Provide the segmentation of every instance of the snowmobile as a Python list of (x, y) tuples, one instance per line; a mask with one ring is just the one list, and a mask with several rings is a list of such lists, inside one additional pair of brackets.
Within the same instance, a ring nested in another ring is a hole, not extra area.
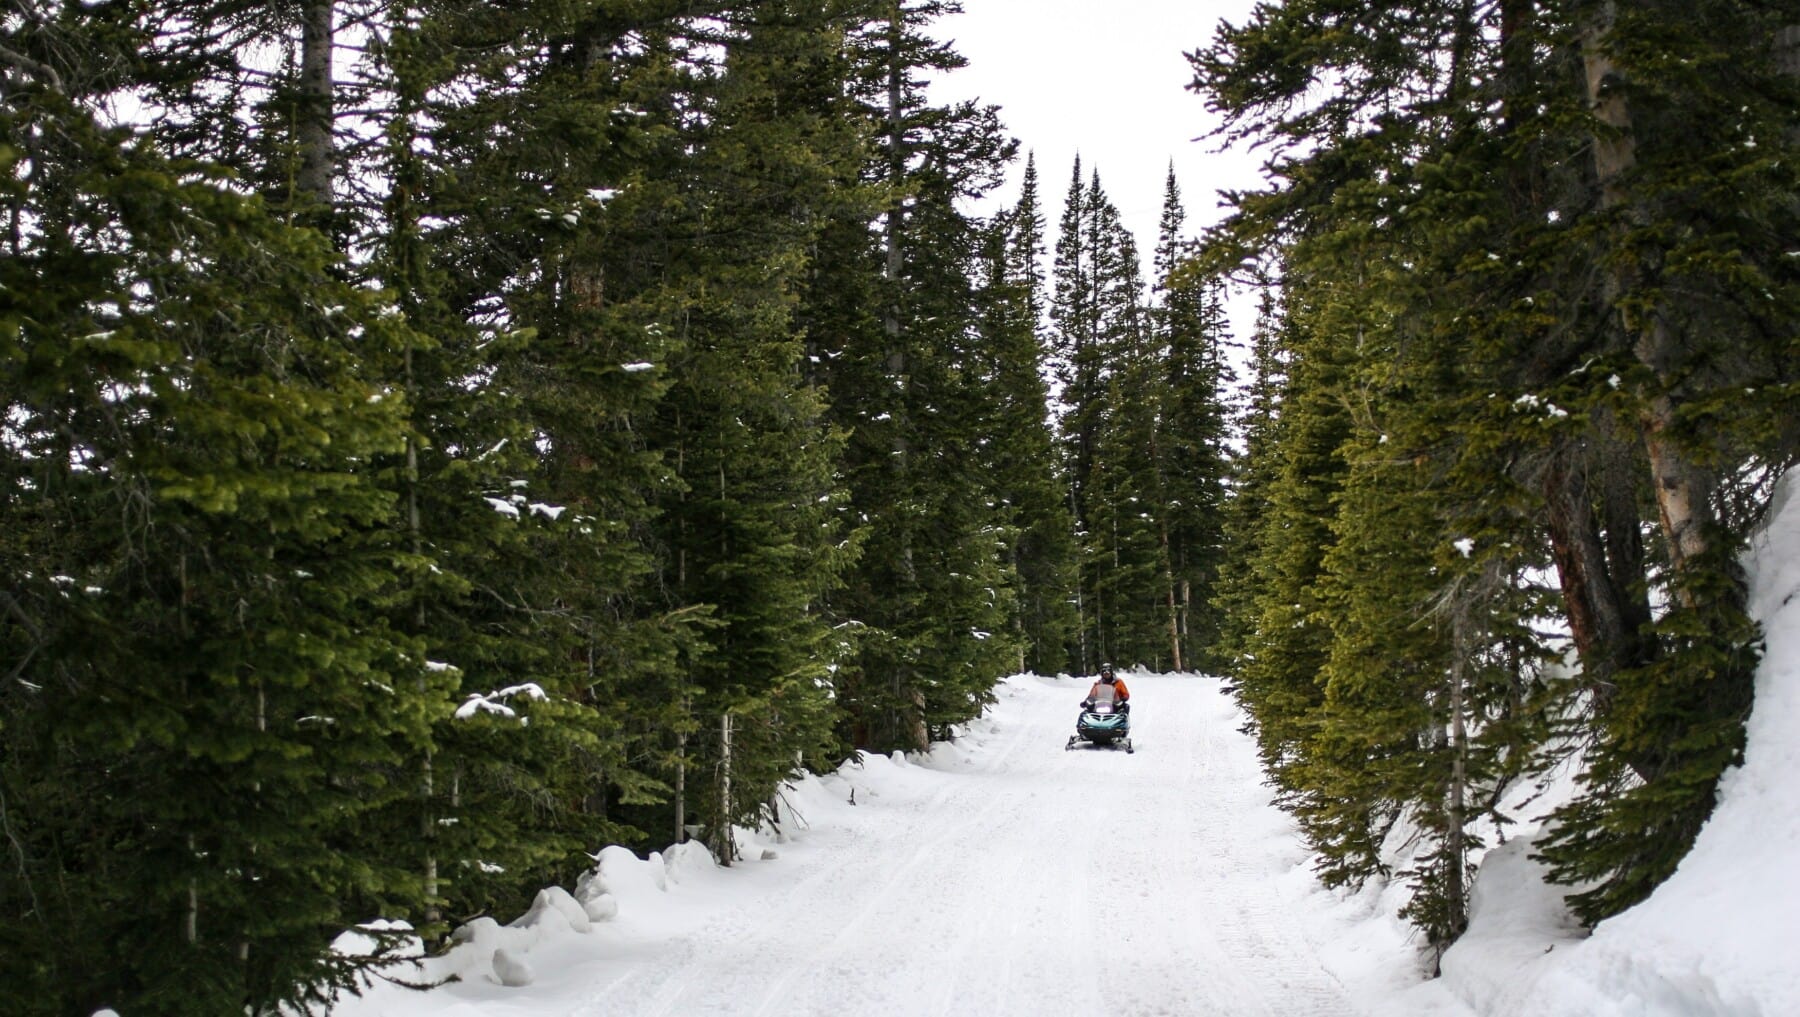
[(1070, 751), (1085, 742), (1097, 746), (1109, 748), (1123, 748), (1129, 753), (1135, 752), (1130, 737), (1129, 710), (1111, 702), (1084, 701), (1078, 720), (1076, 732), (1064, 747)]

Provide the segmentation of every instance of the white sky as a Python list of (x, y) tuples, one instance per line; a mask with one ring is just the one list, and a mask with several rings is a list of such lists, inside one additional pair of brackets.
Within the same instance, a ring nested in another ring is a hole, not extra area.
[[(1184, 54), (1207, 45), (1220, 18), (1243, 24), (1253, 0), (963, 0), (964, 13), (942, 19), (934, 34), (953, 43), (970, 64), (933, 89), (946, 100), (974, 97), (1001, 107), (1002, 120), (1024, 150), (1035, 151), (1052, 247), (1074, 157), (1080, 152), (1084, 180), (1097, 168), (1104, 189), (1137, 237), (1146, 275), (1150, 269), (1167, 172), (1172, 159), (1187, 215), (1186, 232), (1191, 236), (1219, 218), (1217, 189), (1253, 187), (1260, 178), (1260, 157), (1235, 153), (1218, 154), (1213, 141), (1198, 141), (1216, 125), (1200, 96), (1185, 89), (1192, 76)], [(1235, 331), (1243, 339), (1254, 316), (1254, 298), (1233, 300)], [(1025, 162), (1021, 156), (1000, 199), (1012, 203)]]

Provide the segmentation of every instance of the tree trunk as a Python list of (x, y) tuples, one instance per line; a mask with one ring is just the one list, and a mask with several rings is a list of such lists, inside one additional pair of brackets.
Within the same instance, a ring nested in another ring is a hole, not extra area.
[[(1645, 268), (1635, 257), (1615, 262), (1607, 278), (1604, 296), (1608, 307), (1614, 309), (1636, 359), (1651, 370), (1656, 388), (1642, 394), (1641, 434), (1650, 469), (1661, 529), (1668, 545), (1673, 575), (1679, 579), (1704, 552), (1711, 521), (1712, 476), (1688, 457), (1669, 439), (1679, 404), (1672, 390), (1677, 383), (1679, 342), (1658, 307), (1632, 308), (1624, 300), (1643, 283)], [(1641, 227), (1642, 212), (1634, 207), (1626, 178), (1636, 165), (1633, 117), (1622, 88), (1618, 69), (1607, 49), (1616, 16), (1616, 3), (1606, 0), (1585, 27), (1581, 39), (1588, 100), (1598, 124), (1593, 136), (1594, 166), (1601, 189), (1601, 209), (1622, 215), (1618, 230)], [(1691, 593), (1677, 583), (1676, 596), (1691, 607)]]
[(1179, 601), (1177, 595), (1177, 588), (1170, 561), (1170, 543), (1166, 517), (1159, 517), (1159, 536), (1164, 568), (1164, 577), (1166, 594), (1167, 620), (1170, 640), (1172, 671), (1181, 672), (1183, 668)]
[(300, 105), (296, 120), (296, 138), (301, 161), (294, 184), (301, 197), (318, 208), (331, 208), (334, 167), (332, 54), (334, 41), (334, 0), (309, 0), (303, 8), (299, 76)]
[(688, 736), (684, 730), (677, 733), (677, 750), (674, 797), (674, 843), (683, 843), (687, 840), (686, 829), (686, 788), (687, 768), (685, 756)]
[(733, 741), (732, 718), (728, 712), (721, 715), (720, 726), (719, 801), (719, 810), (712, 838), (714, 851), (721, 865), (730, 866), (735, 859), (735, 845), (731, 827), (733, 791), (732, 784), (732, 745)]
[(910, 694), (911, 710), (909, 717), (909, 740), (915, 751), (923, 752), (929, 749), (930, 745), (929, 729), (926, 720), (926, 703), (924, 693), (918, 689), (913, 689)]

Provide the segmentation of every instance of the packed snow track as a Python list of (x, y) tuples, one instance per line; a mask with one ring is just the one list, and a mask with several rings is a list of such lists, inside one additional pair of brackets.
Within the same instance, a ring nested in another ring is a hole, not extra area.
[(910, 762), (877, 757), (794, 793), (788, 812), (808, 825), (795, 837), (751, 843), (751, 858), (727, 870), (655, 859), (658, 887), (639, 892), (601, 862), (620, 904), (617, 917), (531, 950), (532, 982), (505, 988), (484, 968), (463, 972), (462, 981), (422, 994), (386, 989), (337, 1009), (345, 1017), (548, 1015), (627, 1017), (847, 1015), (1352, 1015), (1362, 1012), (1324, 967), (1295, 913), (1272, 888), (1301, 858), (1289, 821), (1272, 808), (1239, 712), (1211, 677), (1131, 675), (1135, 754), (1100, 748), (1064, 749), (1086, 681), (1023, 676), (1002, 684), (994, 709), (951, 744)]

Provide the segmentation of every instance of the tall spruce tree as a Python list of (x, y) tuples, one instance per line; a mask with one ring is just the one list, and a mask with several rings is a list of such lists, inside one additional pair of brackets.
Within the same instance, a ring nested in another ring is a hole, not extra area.
[[(217, 167), (164, 161), (152, 142), (126, 129), (102, 129), (62, 84), (94, 80), (73, 64), (8, 97), (7, 157), (32, 161), (8, 192), (15, 230), (6, 262), (7, 488), (8, 572), (24, 582), (7, 595), (6, 643), (16, 667), (4, 693), (4, 784), (19, 880), (5, 883), (7, 995), (20, 1012), (70, 1012), (128, 1000), (142, 1013), (236, 1013), (317, 999), (363, 963), (321, 949), (330, 936), (414, 892), (411, 872), (357, 838), (361, 819), (401, 794), (383, 775), (414, 758), (449, 690), (427, 669), (418, 644), (379, 621), (400, 590), (393, 494), (366, 466), (404, 444), (406, 399), (385, 379), (401, 341), (382, 295), (343, 282), (335, 253), (315, 234), (283, 225)], [(64, 48), (64, 55), (105, 60), (103, 45)]]
[(979, 259), (979, 342), (974, 351), (988, 360), (986, 384), (993, 393), (993, 416), (984, 423), (984, 450), (994, 491), (1014, 535), (1008, 554), (1018, 584), (1014, 625), (1022, 638), (1020, 666), (1038, 673), (1053, 674), (1065, 667), (1067, 646), (1076, 621), (1071, 598), (1075, 554), (1074, 537), (1048, 419), (1048, 389), (1044, 375), (1045, 350), (1040, 332), (1043, 309), (1043, 220), (1039, 204), (1035, 163), (1028, 158), (1019, 203), (987, 227)]
[(1257, 630), (1254, 601), (1259, 582), (1255, 568), (1266, 540), (1273, 537), (1261, 524), (1269, 509), (1269, 492), (1277, 472), (1276, 439), (1285, 379), (1285, 352), (1279, 337), (1282, 324), (1275, 294), (1265, 289), (1260, 296), (1259, 312), (1248, 345), (1248, 375), (1237, 395), (1238, 411), (1233, 424), (1241, 446), (1230, 459), (1229, 496), (1222, 509), (1222, 574), (1232, 581), (1222, 583), (1214, 602), (1222, 623), (1214, 655), (1228, 683), (1234, 683), (1249, 654), (1248, 642)]
[(684, 764), (690, 772), (717, 774), (715, 789), (696, 801), (695, 816), (710, 827), (714, 851), (728, 862), (735, 851), (727, 836), (731, 823), (755, 822), (802, 755), (822, 763), (835, 746), (828, 677), (836, 665), (821, 605), (853, 558), (837, 505), (842, 493), (835, 472), (841, 444), (825, 425), (823, 399), (798, 368), (802, 350), (791, 310), (817, 224), (843, 200), (837, 191), (854, 185), (861, 140), (856, 119), (837, 106), (848, 69), (844, 21), (807, 5), (756, 4), (741, 33), (730, 38), (693, 167), (694, 230), (719, 238), (675, 267), (685, 282), (675, 296), (683, 353), (668, 365), (677, 379), (661, 406), (652, 432), (668, 449), (680, 486), (665, 499), (657, 529), (665, 549), (664, 584), (677, 598), (673, 606), (707, 605), (714, 624), (686, 685), (705, 736), (689, 744)]
[(1186, 215), (1172, 166), (1168, 175), (1153, 270), (1160, 299), (1152, 311), (1152, 324), (1165, 365), (1157, 384), (1160, 402), (1156, 445), (1161, 496), (1155, 510), (1167, 568), (1165, 596), (1173, 667), (1217, 671), (1225, 660), (1218, 649), (1222, 628), (1224, 513), (1229, 466), (1227, 389), (1236, 381), (1224, 352), (1231, 341), (1220, 283), (1184, 270), (1188, 261), (1187, 246), (1181, 232)]
[(1001, 132), (994, 109), (971, 102), (940, 108), (925, 95), (926, 76), (960, 67), (963, 59), (926, 33), (933, 20), (956, 9), (955, 4), (923, 2), (893, 4), (851, 37), (856, 63), (853, 93), (874, 141), (864, 176), (882, 195), (876, 220), (844, 223), (827, 235), (836, 253), (814, 276), (804, 316), (833, 402), (833, 420), (850, 433), (845, 465), (854, 510), (867, 531), (860, 567), (830, 604), (845, 632), (855, 633), (856, 663), (842, 672), (839, 687), (850, 741), (879, 748), (916, 747), (980, 712), (998, 675), (1017, 665), (1016, 633), (1009, 623), (1016, 584), (1008, 553), (1014, 537), (1000, 494), (980, 470), (982, 427), (997, 417), (998, 390), (985, 384), (974, 277), (982, 231), (956, 205), (993, 187), (1014, 146)]
[(1069, 499), (1082, 555), (1076, 597), (1081, 626), (1071, 653), (1085, 673), (1114, 656), (1150, 663), (1163, 658), (1168, 642), (1147, 634), (1157, 626), (1143, 615), (1163, 603), (1162, 552), (1147, 511), (1160, 497), (1150, 450), (1155, 440), (1156, 405), (1153, 372), (1157, 360), (1142, 303), (1143, 284), (1135, 244), (1095, 172), (1084, 182), (1078, 157), (1063, 212), (1055, 253), (1051, 309), (1053, 368), (1060, 386), (1058, 425), (1069, 486)]

